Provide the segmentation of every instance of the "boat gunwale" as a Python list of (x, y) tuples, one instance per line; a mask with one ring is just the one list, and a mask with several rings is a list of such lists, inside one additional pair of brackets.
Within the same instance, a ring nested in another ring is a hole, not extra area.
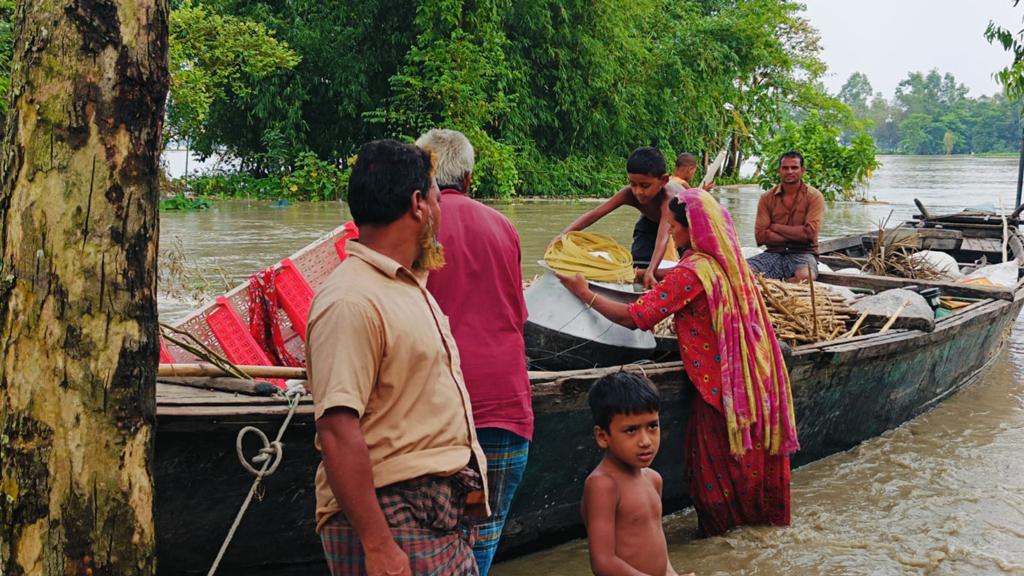
[[(937, 321), (935, 330), (928, 332), (920, 330), (893, 330), (883, 334), (875, 333), (844, 339), (809, 344), (793, 348), (793, 360), (802, 362), (812, 360), (816, 356), (856, 350), (869, 357), (874, 355), (872, 350), (897, 343), (918, 345), (922, 339), (928, 340), (946, 336), (950, 331), (957, 330), (963, 325), (1010, 307), (1024, 298), (1024, 279), (1015, 286), (1014, 300), (988, 299), (973, 303), (957, 314)], [(681, 369), (684, 365), (680, 360), (666, 363), (636, 364), (559, 372), (530, 373), (534, 394), (548, 392), (547, 387), (561, 387), (563, 381), (593, 379), (618, 370), (640, 372), (650, 375)], [(905, 350), (904, 345), (886, 352), (895, 354)]]
[[(793, 361), (803, 363), (828, 354), (858, 351), (861, 357), (872, 357), (878, 348), (899, 343), (903, 345), (885, 352), (898, 353), (910, 345), (918, 346), (921, 341), (945, 337), (950, 331), (1011, 306), (1024, 297), (1024, 281), (1020, 281), (1016, 288), (1014, 301), (991, 299), (973, 303), (956, 315), (939, 320), (932, 332), (917, 330), (896, 330), (881, 334), (876, 333), (844, 339), (805, 345), (793, 348)], [(287, 406), (277, 397), (254, 397), (225, 392), (209, 392), (206, 398), (198, 401), (158, 399), (158, 417), (177, 419), (256, 415), (277, 416), (287, 413)], [(561, 371), (537, 371), (529, 372), (534, 398), (563, 394), (566, 382), (593, 380), (606, 374), (621, 371), (637, 372), (652, 376), (681, 371), (684, 365), (681, 361), (645, 364), (629, 364), (609, 367)], [(309, 411), (304, 406), (299, 408), (299, 415)], [(174, 386), (162, 382), (160, 386)], [(308, 396), (302, 404), (309, 403)]]

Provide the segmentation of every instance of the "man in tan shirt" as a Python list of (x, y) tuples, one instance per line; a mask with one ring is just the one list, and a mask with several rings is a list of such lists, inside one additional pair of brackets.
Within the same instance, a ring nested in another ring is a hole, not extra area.
[(766, 247), (765, 252), (749, 259), (748, 263), (753, 271), (761, 273), (770, 278), (788, 280), (797, 282), (817, 277), (817, 252), (818, 236), (823, 218), (825, 205), (822, 193), (801, 180), (805, 171), (802, 155), (796, 151), (789, 151), (781, 156), (779, 163), (780, 183), (763, 194), (759, 201), (755, 225), (755, 238), (758, 244)]
[(435, 240), (440, 218), (439, 191), (433, 179), (430, 156), (418, 147), (385, 140), (367, 143), (360, 151), (349, 182), (349, 206), (360, 231), (359, 243), (349, 242), (348, 257), (327, 279), (317, 293), (310, 313), (307, 366), (314, 401), (318, 447), (323, 457), (316, 474), (317, 526), (332, 575), (478, 574), (469, 539), (467, 510), (477, 503), (486, 515), (486, 462), (476, 438), (468, 393), (463, 381), (458, 352), (446, 318), (425, 288), (425, 272), (443, 264), (443, 255)]

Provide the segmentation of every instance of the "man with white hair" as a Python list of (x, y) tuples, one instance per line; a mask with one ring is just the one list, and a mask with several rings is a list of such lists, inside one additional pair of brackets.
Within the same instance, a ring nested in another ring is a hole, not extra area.
[(496, 210), (469, 197), (474, 161), (474, 148), (463, 134), (454, 130), (434, 129), (418, 138), (416, 145), (432, 153), (445, 216), (441, 223), (438, 238), (444, 248), (446, 266), (429, 274), (427, 287), (449, 319), (461, 359), (461, 366), (470, 396), (477, 436), (487, 461), (487, 475), (492, 515), (477, 525), (479, 532), (474, 550), (481, 576), (487, 575), (498, 544), (508, 511), (526, 466), (529, 444), (533, 431), (533, 414), (523, 335), (527, 313), (522, 288), (520, 239), (512, 223)]

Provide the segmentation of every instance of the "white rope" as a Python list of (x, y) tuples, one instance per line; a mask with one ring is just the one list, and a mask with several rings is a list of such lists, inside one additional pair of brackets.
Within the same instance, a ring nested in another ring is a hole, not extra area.
[[(240, 508), (214, 561), (207, 576), (214, 576), (235, 533), (263, 478), (273, 474), (278, 467), (283, 457), (283, 446), (281, 439), (291, 420), (299, 404), (300, 397), (305, 394), (304, 380), (289, 380), (287, 389), (283, 393), (289, 404), (289, 410), (273, 442), (259, 429), (251, 426), (246, 426), (241, 430), (236, 438), (236, 452), (242, 466), (255, 477), (249, 492)], [(256, 434), (264, 445), (252, 459), (253, 464), (263, 464), (258, 470), (246, 460), (243, 450), (243, 438), (250, 432)]]

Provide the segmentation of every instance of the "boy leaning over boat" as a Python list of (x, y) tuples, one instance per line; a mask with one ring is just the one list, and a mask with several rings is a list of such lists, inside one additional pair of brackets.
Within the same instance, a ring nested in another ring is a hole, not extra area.
[(678, 255), (668, 232), (671, 216), (666, 216), (669, 198), (683, 190), (676, 182), (670, 182), (664, 158), (660, 151), (652, 147), (642, 147), (633, 151), (627, 161), (626, 168), (629, 184), (618, 191), (610, 198), (582, 215), (562, 230), (559, 236), (574, 231), (584, 230), (621, 206), (632, 206), (641, 213), (634, 227), (631, 252), (634, 263), (647, 262), (651, 263), (643, 272), (642, 281), (645, 287), (650, 288), (656, 284), (655, 272), (663, 259), (678, 260)]
[(396, 576), (418, 574), (477, 575), (477, 567), (470, 544), (469, 510), (487, 513), (486, 463), (475, 433), (468, 393), (464, 385), (457, 348), (446, 318), (422, 282), (424, 274), (445, 262), (436, 236), (441, 217), (439, 191), (433, 178), (430, 154), (417, 147), (384, 140), (367, 143), (360, 151), (349, 182), (349, 207), (360, 232), (360, 241), (348, 243), (349, 257), (329, 276), (317, 294), (310, 313), (307, 368), (314, 401), (318, 447), (323, 455), (316, 476), (317, 526), (332, 575)]

